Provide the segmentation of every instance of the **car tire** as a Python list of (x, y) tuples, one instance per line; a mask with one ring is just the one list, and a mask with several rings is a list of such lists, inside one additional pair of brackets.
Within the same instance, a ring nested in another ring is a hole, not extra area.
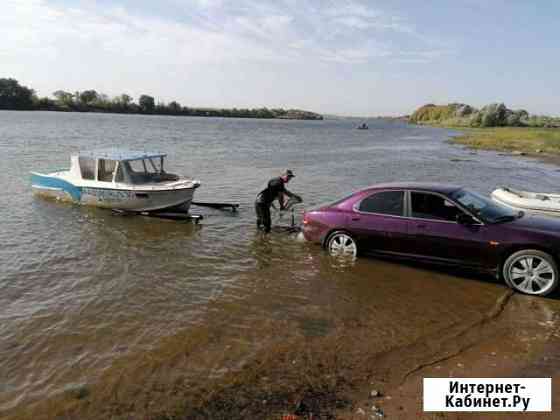
[(336, 231), (330, 234), (326, 242), (326, 249), (329, 255), (337, 257), (356, 257), (358, 254), (358, 248), (357, 244), (355, 240), (349, 233), (342, 231)]
[(558, 265), (552, 256), (540, 250), (528, 249), (518, 251), (510, 255), (505, 261), (502, 267), (502, 273), (505, 283), (511, 288), (521, 293), (538, 296), (545, 296), (553, 292), (558, 286), (559, 278)]

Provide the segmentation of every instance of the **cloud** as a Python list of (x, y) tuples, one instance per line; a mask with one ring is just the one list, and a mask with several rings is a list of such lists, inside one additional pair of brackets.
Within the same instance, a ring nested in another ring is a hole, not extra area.
[(380, 31), (390, 31), (410, 34), (415, 32), (413, 26), (407, 23), (402, 17), (388, 14), (384, 11), (367, 7), (363, 4), (351, 1), (348, 1), (329, 8), (324, 14), (336, 24), (343, 25), (356, 30), (363, 30), (374, 29)]
[[(380, 36), (378, 32), (395, 32), (403, 34), (415, 34), (416, 30), (399, 16), (393, 16), (355, 1), (348, 1), (323, 9), (319, 7), (314, 10), (315, 17), (296, 9), (273, 3), (251, 3), (241, 0), (233, 5), (216, 0), (194, 0), (184, 7), (191, 11), (183, 20), (134, 14), (123, 6), (103, 7), (90, 3), (80, 3), (74, 7), (55, 6), (44, 0), (8, 0), (8, 13), (1, 15), (0, 20), (5, 35), (0, 40), (0, 51), (5, 55), (21, 49), (32, 51), (40, 55), (64, 56), (64, 49), (81, 49), (95, 47), (99, 52), (116, 53), (131, 57), (145, 57), (165, 63), (179, 60), (183, 63), (200, 62), (216, 62), (232, 60), (257, 60), (290, 61), (299, 56), (308, 59), (354, 63), (363, 63), (376, 58), (402, 58), (400, 48), (387, 36)], [(420, 45), (417, 52), (424, 54), (424, 46)]]
[(62, 59), (73, 52), (82, 52), (84, 57), (94, 53), (118, 54), (117, 58), (126, 57), (138, 59), (143, 58), (164, 63), (176, 62), (185, 64), (197, 61), (216, 61), (243, 58), (267, 57), (267, 50), (249, 41), (240, 42), (226, 34), (159, 18), (136, 16), (121, 7), (114, 7), (102, 11), (97, 8), (85, 7), (62, 8), (49, 5), (46, 1), (36, 0), (25, 2), (17, 0), (8, 0), (10, 13), (0, 17), (0, 23), (5, 34), (0, 40), (0, 52), (17, 56), (23, 49), (38, 55), (53, 54)]
[(388, 68), (424, 65), (447, 55), (450, 51), (419, 37), (424, 34), (404, 18), (356, 1), (329, 3), (325, 1), (297, 2), (293, 0), (261, 1), (238, 0), (234, 2), (217, 0), (163, 0), (155, 6), (147, 0), (117, 0), (113, 3), (84, 0), (68, 4), (68, 0), (4, 0), (4, 13), (0, 15), (0, 49), (1, 77), (14, 77), (37, 90), (40, 95), (48, 95), (60, 88), (71, 91), (91, 88), (114, 95), (125, 92), (135, 97), (147, 92), (164, 101), (177, 100), (185, 104), (204, 106), (296, 106), (319, 110), (335, 106), (339, 96), (371, 83), (382, 86), (378, 75)]

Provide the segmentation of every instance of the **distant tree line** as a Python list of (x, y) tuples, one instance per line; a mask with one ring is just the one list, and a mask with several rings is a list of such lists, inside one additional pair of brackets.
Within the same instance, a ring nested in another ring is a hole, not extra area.
[(112, 98), (105, 94), (92, 90), (69, 92), (62, 90), (56, 90), (51, 97), (38, 97), (33, 89), (20, 85), (17, 80), (10, 78), (0, 78), (0, 110), (34, 110), (57, 111), (90, 112), (120, 113), (166, 115), (224, 117), (306, 119), (319, 120), (323, 119), (322, 115), (303, 110), (275, 108), (241, 109), (236, 108), (228, 109), (205, 108), (182, 106), (177, 100), (168, 103), (156, 102), (155, 97), (145, 94), (141, 95), (136, 104), (132, 96), (125, 93)]

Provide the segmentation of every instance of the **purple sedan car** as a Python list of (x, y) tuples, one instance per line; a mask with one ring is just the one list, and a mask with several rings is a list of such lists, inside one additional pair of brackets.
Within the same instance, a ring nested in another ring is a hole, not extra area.
[(458, 186), (439, 184), (415, 183), (391, 183), (375, 185), (357, 192), (344, 199), (305, 212), (303, 222), (303, 235), (309, 241), (319, 243), (332, 255), (348, 255), (353, 257), (362, 252), (467, 267), (492, 273), (505, 281), (508, 286), (522, 293), (545, 296), (558, 287), (558, 261), (560, 257), (560, 219), (528, 215), (499, 205), (487, 198)]

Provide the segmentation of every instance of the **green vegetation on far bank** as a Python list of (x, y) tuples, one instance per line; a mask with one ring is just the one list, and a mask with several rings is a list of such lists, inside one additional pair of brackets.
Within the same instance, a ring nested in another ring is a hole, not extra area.
[(466, 145), (474, 149), (481, 149), (494, 150), (532, 155), (560, 155), (560, 118), (545, 116), (530, 115), (526, 110), (510, 110), (502, 103), (490, 104), (479, 109), (466, 104), (455, 103), (444, 105), (427, 104), (417, 109), (409, 118), (410, 123), (461, 129), (462, 135), (453, 138), (451, 142)]
[(141, 95), (136, 104), (130, 95), (124, 94), (111, 98), (107, 95), (93, 90), (87, 90), (80, 92), (69, 92), (58, 90), (52, 94), (54, 98), (36, 96), (33, 89), (20, 85), (17, 80), (8, 78), (0, 78), (0, 110), (33, 110), (56, 111), (91, 112), (133, 114), (170, 115), (187, 116), (249, 118), (322, 120), (322, 115), (313, 112), (294, 109), (270, 108), (246, 109), (223, 109), (183, 106), (175, 100), (169, 103), (157, 102), (154, 97), (145, 94)]
[(417, 124), (422, 124), (453, 127), (473, 127), (477, 128), (496, 127), (530, 127), (553, 128), (560, 128), (560, 118), (537, 115), (531, 115), (525, 110), (513, 110), (509, 109), (502, 103), (496, 103), (490, 104), (478, 109), (466, 104), (456, 103), (441, 105), (427, 104), (417, 109), (409, 118), (409, 122)]
[(517, 152), (530, 155), (537, 155), (541, 154), (550, 155), (560, 155), (560, 129), (554, 128), (510, 127), (496, 127), (494, 128), (462, 129), (463, 134), (450, 140), (454, 143), (466, 145), (474, 149), (478, 149), (495, 150), (509, 152)]

